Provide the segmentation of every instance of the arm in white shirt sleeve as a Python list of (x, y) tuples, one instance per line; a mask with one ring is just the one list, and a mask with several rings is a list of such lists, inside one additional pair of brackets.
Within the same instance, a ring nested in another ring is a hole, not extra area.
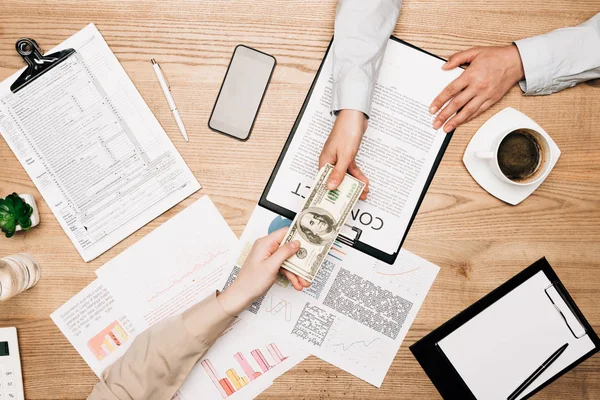
[(550, 94), (574, 86), (578, 83), (592, 79), (600, 78), (600, 13), (576, 27), (562, 28), (539, 36), (523, 39), (515, 42), (520, 54), (524, 69), (525, 79), (518, 84), (526, 95), (535, 95)]
[(368, 116), (370, 112), (373, 90), (381, 64), (387, 42), (396, 24), (401, 5), (401, 0), (339, 0), (335, 24), (334, 40), (332, 45), (333, 57), (333, 78), (332, 111), (336, 112), (342, 109), (352, 109), (361, 111)]

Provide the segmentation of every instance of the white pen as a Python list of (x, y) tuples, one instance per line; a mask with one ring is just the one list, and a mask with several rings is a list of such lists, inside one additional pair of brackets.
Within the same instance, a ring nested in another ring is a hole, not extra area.
[(161, 87), (178, 126), (186, 142), (189, 141), (187, 133), (180, 115), (178, 111), (170, 91), (169, 85), (168, 85), (160, 67), (158, 63), (153, 59), (151, 59), (153, 66), (154, 71), (157, 77)]

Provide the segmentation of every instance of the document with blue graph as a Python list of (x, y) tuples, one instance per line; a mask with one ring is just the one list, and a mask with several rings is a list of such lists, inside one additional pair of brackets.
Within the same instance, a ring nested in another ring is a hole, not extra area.
[[(276, 337), (287, 340), (301, 348), (376, 386), (380, 387), (393, 360), (439, 270), (437, 266), (405, 250), (401, 251), (395, 263), (390, 265), (336, 241), (310, 287), (298, 292), (282, 276), (265, 295), (254, 303), (242, 314), (242, 318), (268, 331)], [(224, 274), (224, 290), (234, 281), (254, 241), (278, 229), (289, 226), (291, 221), (257, 205), (241, 237), (239, 256), (229, 274)]]

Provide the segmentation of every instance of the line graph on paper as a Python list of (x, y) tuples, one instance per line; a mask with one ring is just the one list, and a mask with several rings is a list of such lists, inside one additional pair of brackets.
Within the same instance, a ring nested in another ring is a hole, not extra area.
[(378, 333), (370, 329), (358, 327), (355, 323), (351, 325), (343, 322), (343, 320), (336, 319), (323, 345), (333, 355), (341, 360), (345, 363), (352, 363), (370, 370), (376, 370), (380, 360), (385, 359), (390, 351), (390, 340)]
[(270, 295), (268, 299), (264, 310), (274, 316), (279, 316), (285, 320), (285, 322), (291, 322), (292, 318), (292, 303), (284, 299), (274, 295)]
[(398, 262), (394, 265), (390, 265), (376, 260), (372, 265), (372, 274), (378, 277), (380, 282), (402, 288), (405, 291), (414, 295), (418, 295), (420, 287), (421, 289), (423, 284), (422, 282), (428, 278), (427, 272), (420, 267), (410, 263), (406, 263)]
[(409, 274), (412, 272), (417, 271), (421, 268), (419, 267), (417, 267), (415, 268), (403, 271), (395, 272), (384, 272), (379, 270), (375, 270), (375, 273), (379, 275), (386, 276), (400, 276), (404, 275)]
[[(209, 251), (196, 257), (192, 260), (182, 259), (174, 261), (174, 266), (165, 266), (165, 271), (171, 271), (174, 269), (177, 271), (167, 276), (157, 276), (146, 288), (146, 300), (150, 303), (163, 296), (169, 295), (173, 292), (180, 292), (182, 286), (191, 285), (197, 286), (200, 290), (214, 283), (220, 278), (221, 268), (215, 268), (219, 267), (228, 260), (229, 248)], [(181, 267), (183, 263), (187, 267)]]
[(347, 345), (343, 343), (340, 343), (332, 344), (332, 347), (336, 347), (341, 346), (342, 350), (345, 352), (349, 350), (352, 346), (357, 345), (362, 345), (365, 347), (369, 347), (375, 342), (381, 338), (376, 337), (372, 340), (368, 342), (367, 342), (363, 340), (357, 341), (352, 342)]

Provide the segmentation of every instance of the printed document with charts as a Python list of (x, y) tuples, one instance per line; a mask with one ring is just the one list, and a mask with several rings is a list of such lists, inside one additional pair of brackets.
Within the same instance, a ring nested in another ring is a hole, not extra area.
[(22, 70), (0, 83), (0, 131), (42, 195), (64, 230), (86, 262), (95, 258), (199, 189), (199, 184), (95, 26), (91, 24), (47, 53), (68, 48), (76, 49), (76, 53), (48, 71), (16, 93), (11, 93), (10, 86), (20, 75)]
[[(204, 196), (99, 269), (96, 280), (51, 315), (53, 320), (96, 374), (100, 376), (103, 370), (123, 355), (135, 337), (149, 327), (167, 317), (178, 314), (214, 292), (228, 269), (238, 245), (237, 239), (208, 196)], [(287, 342), (238, 319), (218, 340), (192, 371), (175, 398), (191, 400), (200, 397), (208, 399), (235, 398), (252, 398), (270, 386), (273, 380), (309, 355)]]
[[(285, 278), (279, 279), (269, 292), (250, 306), (241, 316), (278, 337), (290, 341), (299, 347), (339, 367), (376, 386), (380, 386), (400, 346), (419, 310), (439, 270), (437, 266), (405, 250), (401, 251), (395, 263), (391, 265), (379, 261), (348, 246), (335, 242), (310, 287), (298, 293)], [(234, 281), (254, 241), (278, 229), (289, 226), (290, 221), (257, 205), (240, 239), (240, 255), (223, 285), (225, 289)]]

